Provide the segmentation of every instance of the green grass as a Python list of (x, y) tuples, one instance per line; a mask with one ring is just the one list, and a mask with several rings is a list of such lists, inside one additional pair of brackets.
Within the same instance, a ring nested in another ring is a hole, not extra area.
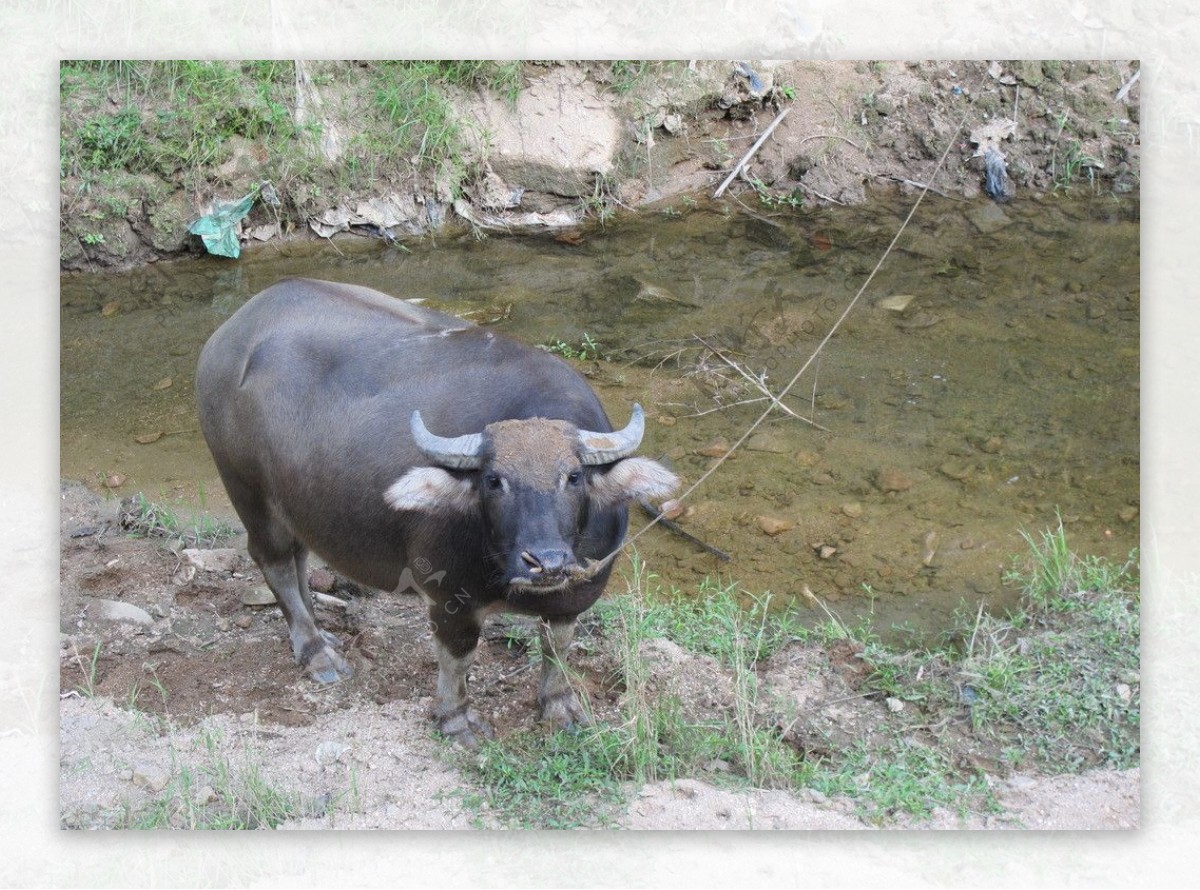
[[(60, 162), (62, 175), (89, 177), (120, 171), (135, 174), (153, 173), (167, 178), (218, 165), (228, 158), (233, 137), (264, 141), (285, 150), (304, 141), (312, 132), (296, 124), (289, 103), (294, 92), (292, 63), (276, 61), (241, 62), (173, 60), (169, 61), (64, 61), (60, 66), (60, 94), (63, 100)], [(115, 98), (120, 107), (116, 111), (98, 110), (94, 104), (72, 99), (86, 96), (90, 91), (101, 91)], [(270, 178), (272, 165), (270, 158), (264, 166), (264, 178)]]
[(555, 340), (540, 347), (547, 352), (578, 361), (593, 360), (600, 358), (600, 344), (592, 338), (590, 334), (585, 332), (578, 345), (574, 346), (560, 339)]
[(220, 732), (206, 731), (201, 738), (202, 749), (186, 760), (174, 751), (171, 775), (168, 785), (149, 804), (135, 809), (127, 804), (122, 828), (149, 830), (169, 828), (193, 830), (239, 830), (272, 829), (292, 818), (324, 814), (333, 801), (277, 787), (264, 775), (258, 752), (247, 747), (235, 761), (228, 755)]
[(183, 546), (191, 547), (212, 548), (222, 541), (236, 537), (239, 533), (238, 528), (230, 523), (192, 510), (184, 520), (178, 510), (160, 502), (152, 502), (143, 493), (139, 492), (131, 497), (127, 505), (122, 508), (121, 524), (133, 535), (181, 541)]
[[(1072, 553), (1061, 521), (1055, 529), (1025, 537), (1029, 553), (1016, 559), (1007, 581), (1023, 588), (1025, 607), (1003, 617), (964, 607), (941, 645), (926, 649), (899, 649), (883, 645), (867, 621), (848, 624), (829, 611), (827, 621), (807, 627), (769, 595), (751, 596), (731, 583), (706, 580), (694, 596), (665, 590), (636, 557), (625, 592), (609, 595), (594, 610), (600, 643), (616, 665), (610, 681), (619, 695), (619, 716), (572, 733), (529, 732), (487, 744), (464, 768), (475, 786), (465, 799), (505, 824), (523, 827), (601, 827), (612, 823), (628, 795), (642, 783), (691, 777), (738, 787), (811, 789), (852, 799), (861, 817), (884, 825), (902, 818), (924, 819), (940, 808), (959, 814), (996, 812), (998, 805), (986, 778), (1014, 768), (1048, 774), (1137, 765), (1140, 752), (1139, 602), (1135, 553), (1121, 566)], [(817, 705), (807, 713), (779, 713), (779, 704), (762, 700), (762, 663), (791, 643), (820, 648), (847, 640), (870, 670), (851, 691), (871, 718), (850, 743), (832, 738), (808, 751), (798, 738), (822, 738)], [(667, 675), (655, 675), (644, 646), (660, 637), (723, 665), (733, 689), (732, 704), (688, 716)], [(800, 728), (791, 742), (780, 725)]]
[(447, 91), (451, 87), (473, 90), (486, 89), (504, 96), (511, 103), (515, 103), (522, 85), (522, 68), (520, 62), (408, 60), (375, 63), (373, 72), (374, 86), (374, 104), (390, 124), (392, 150), (408, 154), (417, 166), (428, 165), (437, 168), (461, 168), (464, 145), (464, 124), (455, 113)]

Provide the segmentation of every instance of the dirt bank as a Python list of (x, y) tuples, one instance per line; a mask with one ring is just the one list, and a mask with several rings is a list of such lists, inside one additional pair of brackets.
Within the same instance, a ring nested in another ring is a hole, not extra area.
[[(65, 484), (62, 493), (60, 796), (62, 827), (87, 829), (144, 824), (187, 827), (198, 812), (218, 812), (230, 793), (221, 781), (303, 795), (306, 805), (280, 822), (282, 828), (487, 828), (507, 824), (472, 798), (473, 783), (432, 729), (430, 717), (436, 668), (425, 615), (415, 597), (392, 597), (333, 585), (333, 594), (349, 606), (321, 609), (321, 621), (341, 638), (357, 673), (352, 681), (322, 690), (303, 678), (293, 663), (278, 608), (248, 604), (263, 578), (242, 549), (234, 547), (220, 566), (199, 568), (153, 539), (128, 537), (119, 526), (117, 501), (103, 501), (79, 484)], [(1048, 777), (999, 770), (999, 763), (977, 755), (999, 808), (959, 813), (938, 806), (924, 819), (880, 812), (867, 819), (854, 799), (815, 791), (737, 790), (723, 780), (721, 764), (714, 764), (711, 779), (629, 785), (608, 824), (631, 829), (727, 828), (832, 829), (884, 827), (963, 828), (1130, 829), (1140, 822), (1139, 770), (1085, 772), (1081, 775)], [(763, 667), (763, 682), (779, 697), (810, 704), (813, 718), (795, 733), (849, 746), (886, 726), (890, 706), (880, 697), (857, 693), (851, 656), (838, 648), (791, 643)], [(472, 680), (477, 705), (502, 738), (533, 725), (536, 670), (514, 627), (495, 621), (486, 632)], [(699, 710), (726, 707), (732, 678), (713, 660), (658, 639), (646, 651), (651, 687)], [(586, 623), (572, 656), (600, 720), (618, 720), (618, 692), (610, 679), (619, 668), (601, 638)]]
[[(60, 261), (64, 270), (133, 265), (205, 249), (188, 227), (225, 202), (256, 196), (248, 215), (229, 230), (245, 246), (289, 238), (418, 237), (448, 225), (494, 228), (573, 225), (582, 220), (696, 191), (712, 192), (781, 112), (788, 113), (734, 180), (726, 195), (747, 195), (767, 206), (793, 208), (862, 202), (874, 189), (912, 190), (926, 182), (943, 194), (976, 201), (984, 184), (983, 150), (990, 145), (1006, 160), (1008, 193), (1016, 197), (1068, 188), (1125, 193), (1140, 187), (1137, 62), (752, 62), (609, 62), (525, 63), (512, 73), (506, 97), (487, 85), (443, 87), (444, 115), (456, 122), (437, 158), (399, 138), (411, 128), (385, 115), (396, 110), (381, 63), (329, 62), (274, 69), (254, 84), (246, 67), (222, 71), (219, 86), (230, 93), (212, 112), (226, 122), (197, 147), (168, 125), (182, 114), (166, 95), (139, 90), (137, 78), (113, 79), (89, 69), (64, 68)], [(934, 167), (948, 145), (946, 164), (934, 178)]]

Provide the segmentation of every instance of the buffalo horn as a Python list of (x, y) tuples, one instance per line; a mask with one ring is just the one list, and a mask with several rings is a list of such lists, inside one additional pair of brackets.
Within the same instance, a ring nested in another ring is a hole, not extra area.
[(441, 437), (430, 432), (424, 424), (419, 411), (414, 411), (411, 418), (411, 430), (416, 445), (425, 456), (437, 465), (453, 469), (478, 469), (482, 463), (480, 453), (482, 441), (481, 433), (469, 434), (456, 437)]
[(631, 420), (625, 428), (619, 431), (608, 432), (578, 431), (579, 439), (584, 448), (582, 462), (587, 465), (597, 465), (615, 462), (630, 455), (638, 448), (644, 433), (644, 412), (640, 405), (634, 403)]

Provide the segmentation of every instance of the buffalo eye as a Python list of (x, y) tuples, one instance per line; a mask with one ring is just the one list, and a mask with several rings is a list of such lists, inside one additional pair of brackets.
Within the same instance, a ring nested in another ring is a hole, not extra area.
[(496, 491), (502, 489), (503, 485), (503, 481), (501, 477), (494, 473), (487, 473), (484, 478), (484, 484), (489, 490)]
[(567, 482), (571, 485), (576, 486), (580, 484), (583, 478), (583, 474), (582, 470), (574, 470), (567, 475)]

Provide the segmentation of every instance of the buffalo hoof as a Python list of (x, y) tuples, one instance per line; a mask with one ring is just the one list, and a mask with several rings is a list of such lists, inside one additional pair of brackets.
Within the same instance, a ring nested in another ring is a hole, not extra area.
[(585, 726), (591, 723), (590, 717), (574, 694), (569, 691), (549, 697), (540, 702), (540, 721), (551, 723), (561, 729), (569, 729), (579, 726)]
[(494, 734), (490, 726), (485, 722), (472, 710), (468, 708), (463, 708), (437, 719), (438, 730), (453, 741), (472, 751), (478, 749), (480, 738), (489, 739), (494, 738)]
[(324, 685), (333, 684), (352, 677), (353, 669), (347, 660), (331, 646), (325, 645), (310, 658), (305, 666), (305, 670), (313, 680)]

